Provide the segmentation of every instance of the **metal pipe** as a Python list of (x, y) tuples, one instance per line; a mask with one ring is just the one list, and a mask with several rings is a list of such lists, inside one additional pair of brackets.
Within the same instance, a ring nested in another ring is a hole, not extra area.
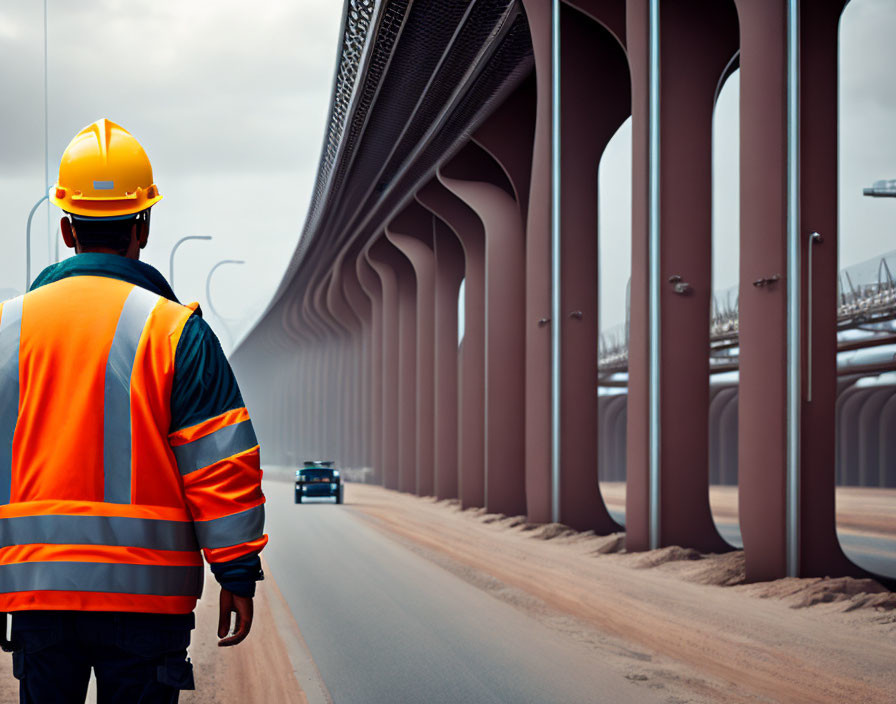
[(561, 186), (560, 179), (561, 173), (560, 78), (560, 0), (552, 0), (551, 119), (551, 220), (552, 281), (551, 374), (551, 513), (553, 522), (560, 522), (560, 478), (561, 456), (560, 438), (561, 406), (561, 293), (560, 285), (561, 273)]
[(211, 240), (212, 236), (186, 236), (179, 239), (172, 247), (169, 258), (169, 284), (173, 290), (174, 284), (174, 273), (173, 275), (174, 257), (175, 253), (179, 246), (186, 241), (191, 240)]
[(649, 155), (648, 159), (649, 179), (648, 189), (649, 211), (648, 257), (649, 261), (649, 493), (649, 543), (652, 550), (661, 546), (661, 517), (660, 494), (661, 477), (660, 454), (661, 431), (660, 410), (660, 336), (661, 332), (660, 305), (660, 81), (659, 0), (649, 0)]
[(788, 577), (799, 576), (800, 500), (800, 409), (801, 402), (800, 296), (799, 179), (800, 136), (799, 123), (799, 0), (788, 0), (787, 11), (787, 260), (787, 390), (786, 539), (786, 564)]
[(33, 217), (37, 209), (49, 196), (47, 192), (34, 204), (28, 216), (26, 227), (26, 270), (25, 291), (27, 292), (30, 287), (31, 281), (31, 225)]
[(807, 252), (808, 263), (807, 270), (807, 358), (806, 385), (807, 389), (806, 396), (806, 402), (812, 402), (812, 384), (813, 340), (813, 280), (814, 275), (813, 268), (813, 245), (822, 242), (823, 238), (819, 232), (814, 232), (809, 235), (808, 241)]
[[(44, 170), (45, 180), (44, 193), (49, 193), (48, 148), (48, 0), (44, 0), (44, 12), (43, 14), (44, 22), (44, 128), (45, 145), (44, 162)], [(47, 211), (47, 231), (48, 239), (51, 235), (50, 218), (50, 211), (48, 206)], [(52, 242), (48, 243), (52, 248)]]

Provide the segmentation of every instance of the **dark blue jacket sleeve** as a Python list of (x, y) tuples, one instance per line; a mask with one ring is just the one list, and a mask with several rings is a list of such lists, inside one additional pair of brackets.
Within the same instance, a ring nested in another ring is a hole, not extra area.
[[(209, 326), (199, 315), (195, 314), (189, 318), (183, 329), (175, 354), (175, 371), (171, 399), (172, 420), (170, 432), (175, 432), (244, 405), (234, 374), (217, 338)], [(212, 565), (212, 572), (222, 587), (241, 596), (254, 596), (256, 580), (264, 579), (258, 554), (249, 554), (231, 561)]]

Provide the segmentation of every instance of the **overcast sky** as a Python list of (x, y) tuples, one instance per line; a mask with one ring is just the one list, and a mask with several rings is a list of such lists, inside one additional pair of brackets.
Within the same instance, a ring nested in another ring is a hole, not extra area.
[[(228, 335), (206, 305), (205, 284), (208, 272), (219, 259), (245, 259), (246, 265), (222, 267), (214, 274), (212, 292), (215, 307), (234, 320), (228, 327), (237, 336), (249, 327), (268, 302), (298, 241), (315, 175), (328, 111), (343, 0), (269, 0), (251, 5), (237, 0), (138, 3), (115, 0), (49, 1), (49, 165), (52, 185), (62, 151), (75, 132), (102, 116), (121, 123), (143, 143), (153, 163), (155, 179), (164, 198), (153, 211), (151, 240), (143, 258), (167, 276), (170, 247), (181, 235), (212, 234), (215, 243), (189, 242), (177, 254), (175, 289), (183, 301), (199, 300), (228, 350)], [(896, 178), (896, 82), (892, 77), (892, 37), (896, 36), (896, 3), (892, 0), (852, 0), (843, 18), (841, 33), (841, 265), (848, 265), (896, 248), (896, 200), (863, 198), (860, 190), (878, 178)], [(0, 260), (0, 289), (24, 289), (24, 224), (32, 204), (44, 193), (43, 58), (43, 8), (40, 0), (0, 0), (0, 55), (3, 96), (0, 106), (0, 232), (5, 254)], [(601, 168), (601, 270), (602, 328), (624, 320), (624, 292), (630, 266), (630, 123), (625, 124), (611, 144)], [(737, 283), (737, 151), (737, 74), (727, 83), (717, 107), (715, 173), (714, 235), (715, 286), (721, 290)], [(59, 215), (54, 207), (49, 234), (46, 208), (40, 208), (33, 227), (32, 277), (50, 261)]]
[[(163, 200), (153, 210), (151, 238), (142, 258), (168, 276), (170, 246), (183, 235), (213, 235), (214, 242), (187, 242), (177, 252), (174, 289), (182, 301), (198, 300), (228, 350), (228, 336), (206, 305), (205, 284), (208, 271), (220, 259), (244, 259), (245, 265), (218, 268), (212, 280), (213, 306), (225, 315), (239, 320), (229, 326), (237, 335), (261, 312), (274, 290), (297, 243), (316, 171), (329, 104), (343, 0), (269, 0), (251, 5), (240, 0), (132, 2), (116, 0), (49, 1), (49, 156), (51, 185), (64, 147), (79, 129), (103, 116), (120, 123), (140, 140), (149, 155)], [(43, 3), (38, 0), (0, 0), (0, 58), (3, 98), (0, 104), (0, 231), (6, 255), (0, 259), (0, 288), (24, 289), (24, 225), (31, 206), (44, 193), (43, 52)], [(47, 210), (42, 206), (32, 227), (32, 277), (48, 263)], [(54, 236), (61, 212), (53, 206), (51, 232)]]

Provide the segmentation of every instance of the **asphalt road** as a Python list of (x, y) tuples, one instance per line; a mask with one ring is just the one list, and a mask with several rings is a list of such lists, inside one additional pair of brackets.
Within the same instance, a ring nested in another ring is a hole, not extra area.
[(648, 704), (668, 700), (661, 693), (625, 680), (622, 673), (605, 665), (592, 647), (573, 640), (465, 581), (376, 530), (346, 507), (323, 502), (294, 505), (290, 483), (266, 480), (267, 530), (272, 538), (264, 553), (270, 569), (294, 616), (335, 704), (490, 704), (494, 703), (533, 704), (626, 703)]
[[(875, 574), (896, 579), (896, 539), (880, 536), (869, 535), (844, 531), (839, 531), (838, 536), (842, 549), (849, 559), (861, 567)], [(731, 545), (741, 549), (743, 545), (740, 529), (737, 523), (729, 521), (721, 521), (716, 523), (720, 534)], [(616, 521), (624, 525), (625, 512), (617, 510), (609, 511)]]

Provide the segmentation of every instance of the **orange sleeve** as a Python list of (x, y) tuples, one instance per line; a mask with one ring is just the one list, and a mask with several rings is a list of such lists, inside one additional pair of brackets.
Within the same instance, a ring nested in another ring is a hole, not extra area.
[(169, 440), (181, 474), (187, 506), (193, 518), (198, 541), (208, 562), (224, 562), (261, 550), (268, 540), (264, 532), (264, 496), (262, 492), (259, 446), (246, 408), (238, 408), (171, 434)]

